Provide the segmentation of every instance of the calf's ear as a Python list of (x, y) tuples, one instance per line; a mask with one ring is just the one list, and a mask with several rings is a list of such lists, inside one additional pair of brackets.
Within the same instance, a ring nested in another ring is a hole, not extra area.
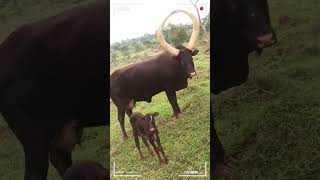
[(198, 54), (199, 50), (195, 50), (192, 52), (192, 56), (194, 56)]
[(154, 112), (153, 115), (154, 116), (158, 116), (160, 114), (158, 112)]

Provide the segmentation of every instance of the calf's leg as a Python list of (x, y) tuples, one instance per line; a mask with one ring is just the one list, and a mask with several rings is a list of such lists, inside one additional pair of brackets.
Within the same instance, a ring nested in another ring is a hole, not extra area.
[(160, 152), (161, 152), (164, 159), (164, 161), (167, 165), (168, 161), (168, 160), (163, 150), (163, 148), (161, 144), (160, 139), (157, 133), (156, 137), (157, 137), (156, 141), (157, 145), (159, 148)]
[(149, 152), (151, 156), (154, 156), (155, 155), (153, 151), (151, 149), (147, 140), (143, 135), (142, 138), (142, 139)]
[(134, 134), (134, 138), (135, 144), (138, 150), (140, 157), (141, 161), (142, 159), (143, 161), (144, 157), (141, 151), (140, 146), (139, 138), (137, 134)]
[(148, 140), (153, 147), (157, 155), (161, 165), (162, 163), (163, 165), (163, 160), (161, 158), (159, 151), (159, 149), (155, 144), (153, 140), (153, 138), (152, 140), (149, 136), (148, 139)]

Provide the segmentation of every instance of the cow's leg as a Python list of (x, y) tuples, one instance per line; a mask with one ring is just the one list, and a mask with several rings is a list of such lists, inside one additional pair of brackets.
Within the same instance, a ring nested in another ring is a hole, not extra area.
[(226, 155), (225, 150), (223, 147), (217, 134), (216, 131), (214, 124), (214, 118), (212, 110), (211, 111), (211, 118), (213, 122), (212, 124), (213, 124), (211, 131), (212, 132), (213, 146), (213, 153), (211, 157), (211, 162), (213, 162), (213, 166), (214, 166), (212, 173), (212, 177), (219, 177), (226, 176), (229, 172), (229, 167), (225, 165), (226, 163)]
[(138, 150), (140, 157), (141, 161), (142, 159), (143, 161), (144, 157), (141, 151), (140, 145), (139, 138), (137, 134), (134, 134), (134, 138), (135, 144)]
[(135, 106), (135, 102), (136, 103), (134, 99), (132, 99), (127, 103), (126, 108), (126, 113), (130, 119), (131, 113), (132, 115), (132, 110)]
[(155, 155), (153, 151), (151, 149), (147, 140), (143, 135), (142, 138), (142, 139), (149, 152), (151, 156), (154, 156)]
[(157, 155), (161, 165), (162, 164), (164, 163), (161, 157), (159, 152), (159, 148), (155, 145), (154, 140), (149, 137), (148, 136), (148, 140), (153, 147)]
[(55, 148), (51, 148), (50, 155), (50, 160), (52, 164), (57, 170), (61, 177), (63, 177), (63, 176), (66, 171), (72, 164), (72, 157), (71, 152), (69, 152), (65, 150)]
[(123, 139), (126, 140), (128, 139), (128, 137), (125, 130), (125, 126), (124, 122), (125, 118), (125, 106), (123, 105), (124, 106), (119, 106), (118, 109), (118, 120), (120, 124), (122, 135)]
[(46, 126), (42, 126), (39, 124), (32, 124), (30, 118), (22, 111), (18, 109), (14, 109), (9, 112), (4, 112), (2, 113), (8, 124), (11, 129), (14, 133), (17, 138), (21, 143), (23, 147), (25, 159), (25, 169), (24, 180), (45, 180), (47, 176), (48, 166), (49, 165), (48, 160), (49, 143), (50, 135), (50, 130)]
[(25, 180), (45, 180), (47, 176), (48, 166), (49, 166), (48, 159), (48, 149), (46, 148), (44, 148), (38, 145), (33, 145), (35, 146), (28, 147), (24, 147), (25, 159)]
[(178, 118), (180, 116), (181, 112), (181, 111), (178, 105), (177, 101), (176, 92), (173, 90), (167, 90), (165, 91), (168, 99), (172, 107), (173, 111), (175, 117)]
[(129, 118), (130, 118), (130, 117), (132, 113), (132, 109), (130, 109), (126, 108), (126, 113)]
[(161, 152), (164, 159), (164, 162), (167, 163), (168, 163), (168, 160), (164, 152), (163, 148), (161, 144), (160, 139), (157, 133), (156, 136), (157, 137), (155, 141), (156, 141), (157, 145), (159, 148), (160, 152)]

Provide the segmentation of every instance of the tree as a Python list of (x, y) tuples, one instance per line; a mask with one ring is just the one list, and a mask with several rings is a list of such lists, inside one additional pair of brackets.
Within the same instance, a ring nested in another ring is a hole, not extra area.
[(165, 39), (167, 39), (168, 43), (172, 44), (176, 47), (183, 44), (187, 42), (189, 37), (188, 34), (188, 26), (182, 25), (181, 24), (177, 25), (169, 24), (167, 28), (165, 28), (164, 33)]
[(115, 51), (111, 51), (111, 57), (110, 62), (112, 63), (116, 63), (118, 55), (117, 54)]
[(200, 22), (201, 29), (203, 34), (205, 38), (205, 40), (208, 44), (209, 50), (210, 48), (210, 34), (208, 32), (206, 27), (208, 27), (208, 24), (210, 20), (210, 10), (209, 8), (209, 13), (207, 17), (205, 19), (203, 23), (201, 21), (199, 9), (198, 10), (197, 4), (199, 0), (197, 0), (194, 2), (191, 0), (189, 0), (192, 5), (193, 5), (197, 12), (199, 22)]

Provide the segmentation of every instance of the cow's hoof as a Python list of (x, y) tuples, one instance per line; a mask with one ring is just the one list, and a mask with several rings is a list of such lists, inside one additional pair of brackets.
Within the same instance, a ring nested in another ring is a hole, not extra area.
[(150, 151), (150, 155), (152, 156), (156, 156), (155, 155), (154, 151)]
[(176, 113), (171, 116), (175, 118), (178, 119), (182, 116), (181, 113)]
[(166, 159), (164, 160), (165, 164), (168, 164), (170, 162), (168, 161), (170, 160)]
[(140, 160), (144, 160), (146, 158), (144, 156), (140, 156)]
[(166, 166), (168, 164), (166, 162), (162, 160), (161, 162), (160, 160), (160, 166)]
[(128, 141), (129, 137), (126, 135), (127, 136), (123, 136), (123, 139), (125, 142)]

